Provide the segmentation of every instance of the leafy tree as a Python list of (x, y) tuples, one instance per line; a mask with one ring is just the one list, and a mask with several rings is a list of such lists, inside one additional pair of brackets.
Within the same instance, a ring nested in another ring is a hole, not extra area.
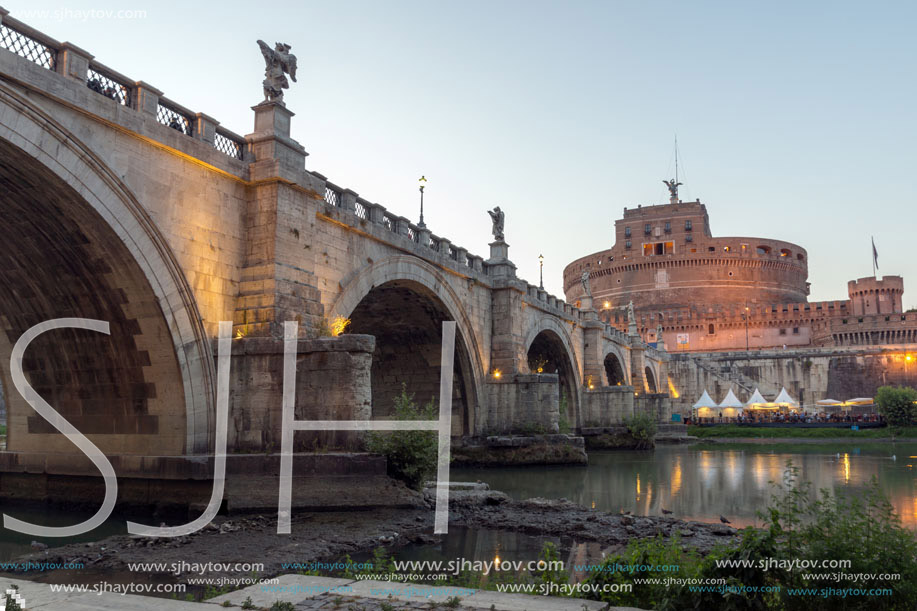
[[(403, 481), (412, 488), (420, 489), (425, 481), (434, 473), (437, 464), (438, 452), (438, 444), (435, 431), (392, 431), (390, 432), (372, 432), (367, 435), (367, 449), (371, 452), (381, 454), (386, 457), (388, 474), (392, 477)], [(436, 420), (436, 408), (434, 398), (422, 408), (415, 404), (413, 395), (407, 395), (406, 386), (403, 384), (401, 394), (394, 399), (395, 406), (394, 419), (403, 421), (418, 420)]]
[(917, 406), (915, 402), (917, 398), (917, 390), (909, 387), (900, 387), (882, 386), (878, 390), (875, 400), (880, 412), (888, 423), (893, 426), (906, 426), (917, 421)]

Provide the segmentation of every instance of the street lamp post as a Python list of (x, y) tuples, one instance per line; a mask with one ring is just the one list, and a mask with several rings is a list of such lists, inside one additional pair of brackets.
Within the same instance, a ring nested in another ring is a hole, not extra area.
[(419, 180), (420, 202), (420, 217), (418, 227), (422, 228), (426, 227), (424, 220), (423, 205), (424, 197), (424, 190), (427, 179), (423, 175)]
[(539, 255), (540, 273), (540, 281), (539, 288), (543, 290), (544, 289), (543, 280), (543, 263), (544, 259), (543, 255)]

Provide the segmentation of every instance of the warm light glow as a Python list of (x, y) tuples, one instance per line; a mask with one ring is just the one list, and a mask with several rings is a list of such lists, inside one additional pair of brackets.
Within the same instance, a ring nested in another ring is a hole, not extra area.
[(594, 388), (593, 378), (591, 375), (587, 377), (587, 385), (589, 390), (593, 390)]
[(640, 478), (639, 474), (637, 474), (636, 479), (636, 500), (638, 501), (640, 500), (641, 490), (641, 485)]
[(610, 302), (609, 301), (605, 301), (603, 305), (603, 306), (605, 309), (609, 309), (611, 306)]
[(668, 378), (668, 384), (670, 396), (673, 398), (679, 398), (680, 395), (673, 385), (671, 378)]
[(843, 457), (844, 469), (845, 483), (849, 483), (850, 477), (850, 463), (849, 456), (846, 452)]
[(502, 374), (500, 370), (498, 369), (494, 369), (492, 374), (495, 379), (500, 379), (500, 378)]
[(908, 353), (905, 357), (905, 359), (907, 362), (911, 362), (913, 359), (913, 355), (909, 354)]
[(244, 334), (242, 328), (238, 328), (236, 332), (235, 339), (240, 339), (244, 337)]
[(351, 320), (341, 315), (337, 315), (331, 322), (330, 325), (330, 329), (332, 337), (337, 337), (341, 335), (351, 323)]

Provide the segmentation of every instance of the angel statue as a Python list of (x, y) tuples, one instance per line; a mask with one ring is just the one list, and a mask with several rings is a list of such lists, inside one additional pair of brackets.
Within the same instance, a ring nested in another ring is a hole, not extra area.
[(499, 206), (495, 206), (494, 210), (488, 212), (492, 220), (492, 232), (496, 241), (504, 241), (504, 223), (505, 215)]
[(678, 197), (678, 187), (684, 183), (678, 182), (674, 178), (670, 180), (663, 180), (667, 187), (670, 193), (670, 198), (672, 202), (677, 203)]
[(291, 46), (284, 43), (275, 43), (275, 48), (271, 49), (263, 40), (257, 40), (265, 61), (265, 78), (263, 82), (265, 101), (275, 101), (283, 103), (283, 89), (288, 89), (289, 85), (285, 73), (289, 74), (292, 81), (296, 82), (297, 57), (289, 53)]
[(589, 276), (590, 276), (588, 271), (584, 271), (581, 276), (581, 280), (586, 296), (592, 297), (592, 295), (589, 280)]

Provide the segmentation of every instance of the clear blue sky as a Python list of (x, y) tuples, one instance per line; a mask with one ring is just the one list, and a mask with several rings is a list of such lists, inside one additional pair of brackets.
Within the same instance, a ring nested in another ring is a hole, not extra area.
[[(813, 299), (846, 299), (846, 280), (871, 275), (869, 236), (875, 235), (881, 273), (905, 276), (905, 307), (917, 305), (917, 268), (912, 247), (917, 216), (912, 178), (917, 158), (916, 2), (724, 2), (462, 1), (143, 2), (0, 0), (5, 8), (37, 29), (87, 49), (101, 62), (136, 80), (147, 81), (181, 104), (210, 115), (241, 135), (253, 129), (252, 105), (260, 102), (263, 65), (255, 39), (289, 42), (299, 61), (299, 81), (285, 97), (294, 117), (293, 135), (310, 153), (306, 166), (415, 221), (418, 213), (417, 177), (427, 175), (426, 222), (435, 233), (486, 257), (490, 226), (486, 210), (500, 204), (506, 213), (506, 237), (520, 276), (538, 284), (538, 254), (545, 255), (545, 285), (562, 297), (562, 267), (572, 259), (611, 246), (613, 223), (625, 206), (665, 202), (666, 190), (661, 180), (673, 174), (673, 135), (678, 134), (682, 162), (682, 200), (698, 198), (707, 205), (714, 234), (780, 238), (807, 248)], [(73, 10), (145, 10), (142, 19), (80, 18)]]

